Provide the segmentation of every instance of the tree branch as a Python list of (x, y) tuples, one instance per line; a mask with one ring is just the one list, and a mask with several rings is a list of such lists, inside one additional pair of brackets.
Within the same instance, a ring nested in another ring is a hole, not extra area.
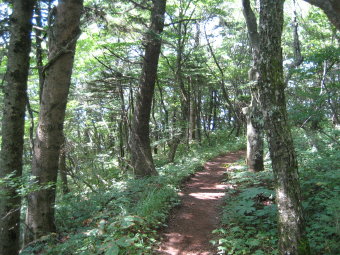
[(304, 1), (309, 3), (322, 9), (327, 16), (331, 23), (340, 31), (340, 8), (339, 1), (337, 0), (304, 0)]
[(253, 54), (257, 57), (259, 53), (259, 35), (257, 25), (257, 20), (255, 15), (250, 5), (250, 1), (248, 0), (242, 0), (243, 10), (243, 14), (245, 18), (248, 30), (248, 33), (252, 50), (253, 50)]

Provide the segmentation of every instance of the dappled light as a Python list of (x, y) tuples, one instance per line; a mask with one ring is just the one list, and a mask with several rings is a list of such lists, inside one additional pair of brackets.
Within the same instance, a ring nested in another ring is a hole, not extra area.
[(61, 0), (1, 0), (0, 8), (0, 255), (289, 255), (339, 255), (340, 245), (340, 152), (340, 15), (339, 0)]
[(218, 208), (222, 203), (225, 190), (229, 185), (222, 183), (223, 179), (223, 175), (227, 172), (226, 164), (232, 163), (244, 155), (243, 151), (235, 153), (230, 153), (226, 155), (217, 157), (213, 160), (206, 162), (204, 170), (196, 173), (186, 184), (180, 193), (182, 205), (174, 213), (171, 217), (168, 228), (164, 232), (163, 236), (164, 240), (158, 250), (160, 254), (167, 255), (212, 254), (216, 252), (209, 242), (212, 237), (211, 233), (219, 224), (219, 217)]

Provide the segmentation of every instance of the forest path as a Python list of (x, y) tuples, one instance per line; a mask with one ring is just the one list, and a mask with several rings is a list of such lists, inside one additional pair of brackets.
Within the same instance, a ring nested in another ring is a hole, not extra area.
[(245, 155), (245, 151), (239, 151), (228, 153), (217, 157), (205, 163), (204, 170), (196, 173), (184, 186), (180, 193), (181, 199), (181, 206), (173, 211), (167, 227), (162, 234), (163, 240), (160, 246), (155, 253), (159, 255), (216, 255), (214, 247), (209, 242), (212, 238), (212, 231), (218, 227), (220, 208), (223, 202), (223, 197), (228, 184), (221, 184), (226, 170), (225, 165), (236, 161)]

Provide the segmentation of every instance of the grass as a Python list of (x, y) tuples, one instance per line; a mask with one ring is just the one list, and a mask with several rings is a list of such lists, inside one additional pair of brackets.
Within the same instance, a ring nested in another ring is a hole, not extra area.
[(152, 250), (158, 243), (157, 231), (165, 226), (170, 210), (179, 203), (178, 191), (182, 183), (191, 175), (201, 169), (204, 163), (209, 159), (229, 151), (237, 150), (244, 147), (244, 141), (240, 139), (231, 139), (227, 142), (222, 138), (226, 136), (222, 133), (211, 136), (210, 146), (200, 146), (196, 144), (191, 144), (189, 152), (185, 146), (179, 149), (179, 154), (174, 163), (161, 165), (157, 168), (159, 176), (136, 180), (132, 179), (113, 181), (106, 187), (95, 192), (84, 191), (82, 192), (76, 191), (59, 199), (56, 208), (56, 221), (58, 232), (41, 238), (22, 251), (21, 255), (43, 254), (58, 255), (93, 254), (124, 255), (152, 254)]
[[(241, 254), (245, 255), (264, 254), (269, 255), (278, 254), (277, 248), (278, 244), (277, 227), (275, 197), (273, 186), (273, 177), (269, 161), (266, 162), (265, 171), (257, 173), (248, 171), (243, 161), (240, 161), (230, 166), (234, 170), (228, 173), (228, 182), (235, 185), (226, 192), (226, 201), (222, 216), (222, 227), (214, 231), (219, 237), (212, 241), (218, 248), (220, 254), (236, 255)], [(294, 135), (299, 161), (300, 182), (301, 186), (307, 226), (308, 237), (313, 254), (335, 255), (339, 254), (340, 248), (340, 193), (340, 155), (338, 146), (319, 136), (320, 148), (317, 152), (309, 148), (307, 139), (301, 131), (295, 130)]]

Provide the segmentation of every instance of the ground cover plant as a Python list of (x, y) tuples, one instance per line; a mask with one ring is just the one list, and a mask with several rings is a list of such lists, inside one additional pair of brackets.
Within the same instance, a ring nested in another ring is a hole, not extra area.
[[(226, 191), (225, 203), (221, 221), (222, 227), (213, 231), (220, 237), (212, 242), (218, 246), (219, 254), (278, 254), (277, 245), (277, 239), (275, 194), (273, 184), (273, 177), (268, 158), (264, 172), (249, 172), (243, 160), (228, 166), (227, 177), (225, 181), (233, 185)], [(320, 254), (335, 255), (339, 253), (340, 232), (339, 221), (340, 203), (339, 199), (340, 191), (340, 156), (338, 143), (322, 134), (318, 134), (317, 140), (320, 145), (318, 151), (310, 147), (309, 138), (302, 130), (294, 130), (295, 140), (299, 157), (299, 167), (301, 186), (303, 197), (303, 203), (306, 213), (307, 230), (311, 248), (312, 254)], [(338, 131), (334, 130), (331, 134), (336, 138)]]
[[(221, 132), (211, 136), (210, 141), (203, 145), (192, 144), (190, 148), (180, 148), (179, 153), (183, 152), (173, 163), (165, 164), (158, 166), (159, 176), (141, 179), (132, 179), (125, 181), (118, 181), (106, 189), (99, 190), (95, 192), (81, 193), (74, 192), (63, 197), (58, 204), (56, 216), (58, 232), (41, 238), (30, 245), (21, 253), (22, 255), (43, 254), (59, 255), (76, 254), (105, 254), (109, 255), (120, 254), (152, 254), (152, 250), (158, 241), (157, 230), (165, 226), (170, 210), (180, 202), (177, 193), (182, 183), (195, 172), (202, 169), (203, 164), (209, 159), (223, 153), (244, 148), (244, 139), (234, 138), (225, 143), (224, 138), (228, 132)], [(160, 158), (158, 162), (164, 162)]]
[[(157, 231), (166, 224), (169, 213), (178, 203), (178, 190), (184, 188), (180, 195), (186, 205), (183, 193), (192, 182), (205, 192), (189, 192), (190, 197), (206, 197), (217, 202), (210, 206), (195, 203), (190, 208), (194, 216), (201, 215), (211, 226), (197, 232), (206, 237), (195, 241), (208, 246), (209, 233), (218, 219), (216, 206), (224, 193), (224, 186), (219, 184), (223, 171), (219, 163), (235, 162), (244, 152), (231, 153), (209, 160), (220, 153), (240, 148), (247, 141), (247, 164), (250, 170), (261, 171), (263, 167), (262, 133), (268, 134), (276, 183), (282, 191), (290, 191), (275, 199), (268, 159), (266, 171), (256, 174), (234, 165), (235, 171), (225, 177), (233, 187), (228, 192), (231, 209), (223, 213), (220, 244), (220, 253), (270, 254), (276, 252), (277, 238), (281, 255), (301, 253), (296, 251), (301, 245), (308, 254), (307, 232), (314, 254), (337, 254), (339, 230), (338, 179), (340, 108), (339, 68), (340, 64), (339, 25), (333, 20), (340, 15), (332, 0), (227, 0), (117, 0), (5, 0), (0, 2), (0, 225), (0, 255), (39, 254), (149, 254), (157, 242)], [(215, 183), (205, 189), (195, 177), (208, 174)], [(275, 232), (276, 204), (280, 204), (279, 227), (282, 231)], [(294, 135), (298, 156), (294, 150), (290, 127), (295, 127)], [(308, 222), (307, 230), (301, 219), (305, 212)], [(196, 219), (190, 226), (196, 227), (205, 222)], [(322, 6), (310, 6), (309, 2), (323, 2)], [(325, 5), (334, 7), (335, 13), (329, 13)], [(295, 158), (300, 161), (300, 181)], [(194, 174), (208, 160), (202, 173)], [(299, 187), (303, 190), (303, 206)]]

